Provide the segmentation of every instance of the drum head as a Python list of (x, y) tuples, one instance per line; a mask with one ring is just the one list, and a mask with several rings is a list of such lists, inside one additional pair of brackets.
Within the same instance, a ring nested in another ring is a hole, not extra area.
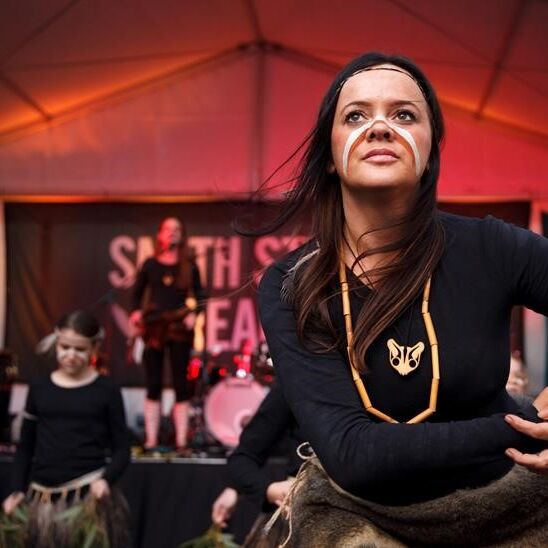
[(229, 447), (237, 446), (241, 432), (255, 413), (266, 394), (266, 389), (251, 379), (228, 378), (214, 386), (206, 398), (204, 410), (205, 421), (209, 431), (214, 435), (217, 440)]

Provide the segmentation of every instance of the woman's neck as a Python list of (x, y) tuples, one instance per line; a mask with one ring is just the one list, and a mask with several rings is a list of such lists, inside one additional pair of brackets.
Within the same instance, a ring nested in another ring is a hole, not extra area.
[(176, 264), (179, 260), (179, 249), (177, 248), (172, 249), (168, 248), (159, 252), (156, 256), (156, 258), (159, 262), (163, 264), (170, 265)]
[[(342, 198), (345, 222), (344, 231), (345, 240), (347, 244), (343, 252), (343, 257), (347, 265), (353, 265), (357, 257), (366, 251), (382, 247), (394, 242), (401, 238), (405, 227), (400, 224), (409, 207), (410, 197), (401, 192), (347, 192), (343, 192)], [(365, 271), (388, 264), (395, 257), (395, 252), (373, 254), (360, 260), (358, 270)]]

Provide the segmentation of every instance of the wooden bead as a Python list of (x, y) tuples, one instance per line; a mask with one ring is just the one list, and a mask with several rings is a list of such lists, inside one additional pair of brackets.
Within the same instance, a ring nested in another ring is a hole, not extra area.
[(431, 355), (432, 367), (433, 379), (439, 380), (440, 378), (439, 356), (438, 349), (438, 344), (432, 344), (431, 347)]
[(438, 389), (439, 383), (439, 379), (432, 379), (431, 390), (430, 394), (429, 407), (433, 409), (435, 412), (437, 405)]
[(436, 336), (435, 330), (430, 314), (427, 312), (423, 314), (423, 320), (427, 333), (428, 338), (430, 345), (436, 344), (437, 346), (438, 342)]

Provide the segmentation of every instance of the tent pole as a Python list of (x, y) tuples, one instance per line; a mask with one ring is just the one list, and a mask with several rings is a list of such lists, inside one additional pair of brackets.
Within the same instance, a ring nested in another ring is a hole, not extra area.
[(256, 63), (255, 100), (251, 139), (251, 145), (252, 149), (251, 153), (252, 163), (250, 186), (250, 191), (253, 192), (257, 190), (264, 180), (264, 167), (263, 163), (264, 151), (265, 112), (266, 74), (266, 51), (264, 45), (259, 43), (256, 50)]
[(517, 6), (515, 12), (505, 36), (492, 73), (491, 77), (488, 82), (477, 109), (476, 116), (482, 118), (488, 102), (492, 96), (503, 72), (504, 65), (514, 44), (517, 33), (524, 18), (525, 13), (529, 6), (529, 0), (522, 0)]

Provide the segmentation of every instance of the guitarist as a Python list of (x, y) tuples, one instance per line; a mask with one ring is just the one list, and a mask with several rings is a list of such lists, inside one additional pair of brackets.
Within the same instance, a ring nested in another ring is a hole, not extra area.
[(173, 410), (176, 446), (179, 451), (186, 448), (189, 404), (190, 396), (187, 385), (187, 368), (193, 344), (195, 327), (200, 323), (205, 295), (197, 266), (191, 258), (183, 223), (175, 217), (166, 217), (160, 223), (156, 237), (155, 255), (144, 262), (137, 276), (133, 292), (133, 311), (129, 319), (141, 334), (145, 343), (143, 356), (147, 393), (144, 410), (145, 428), (145, 449), (151, 449), (157, 446), (161, 414), (161, 401), (164, 355), (167, 351), (171, 368), (176, 400)]

